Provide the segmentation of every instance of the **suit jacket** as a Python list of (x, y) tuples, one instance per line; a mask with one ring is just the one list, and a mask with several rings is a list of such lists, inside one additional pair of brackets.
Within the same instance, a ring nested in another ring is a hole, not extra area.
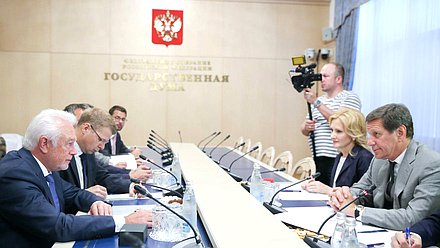
[(422, 237), (422, 241), (423, 247), (438, 245), (440, 241), (440, 210), (437, 211), (437, 212), (424, 219), (416, 224), (411, 228), (411, 232), (414, 232), (418, 234)]
[(399, 170), (395, 179), (394, 192), (391, 192), (393, 196), (393, 210), (383, 209), (384, 205), (384, 195), (388, 178), (389, 163), (388, 160), (377, 159), (373, 158), (371, 165), (359, 182), (354, 184), (351, 189), (353, 194), (358, 194), (361, 190), (370, 188), (373, 184), (377, 187), (374, 191), (373, 194), (361, 201), (361, 205), (368, 206), (364, 210), (361, 218), (363, 223), (375, 225), (390, 229), (403, 230), (407, 227), (413, 225), (436, 210), (440, 208), (440, 154), (435, 152), (424, 145), (411, 140), (401, 164), (399, 166)]
[[(372, 153), (366, 149), (360, 146), (354, 146), (352, 150), (353, 156), (348, 155), (340, 171), (339, 175), (336, 180), (336, 186), (338, 187), (347, 186), (351, 187), (354, 183), (358, 182), (368, 169), (371, 161), (373, 157)], [(332, 171), (330, 184), (333, 184), (334, 179), (336, 172), (337, 166), (341, 157), (341, 153), (336, 158)]]
[(0, 243), (6, 247), (50, 247), (57, 241), (69, 241), (85, 239), (94, 239), (113, 235), (115, 230), (115, 224), (112, 216), (91, 216), (87, 215), (81, 216), (68, 215), (63, 212), (66, 206), (73, 206), (85, 212), (89, 210), (92, 203), (101, 199), (90, 193), (80, 189), (61, 179), (57, 173), (53, 173), (56, 190), (59, 200), (61, 213), (55, 208), (48, 184), (37, 162), (28, 149), (23, 148), (18, 151), (10, 151), (0, 163)]
[[(130, 153), (130, 149), (126, 146), (125, 145), (122, 140), (119, 132), (116, 132), (116, 153), (115, 155), (127, 154)], [(112, 149), (111, 142), (107, 142), (109, 143), (106, 143), (104, 149), (100, 151), (103, 154), (107, 156), (111, 156), (113, 154), (111, 153)]]
[[(116, 194), (121, 193), (128, 193), (131, 181), (126, 178), (122, 178), (121, 176), (109, 173), (103, 166), (97, 164), (95, 158), (94, 154), (86, 154), (86, 176), (85, 189), (95, 185), (101, 185), (107, 188), (108, 193), (112, 193)], [(78, 170), (75, 159), (73, 157), (70, 162), (69, 167), (67, 170), (59, 172), (62, 178), (80, 188), (80, 183), (79, 179)]]

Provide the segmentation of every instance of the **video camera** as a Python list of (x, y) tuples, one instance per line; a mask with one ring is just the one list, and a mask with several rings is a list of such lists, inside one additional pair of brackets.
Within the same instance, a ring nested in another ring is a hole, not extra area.
[(297, 57), (292, 57), (292, 61), (293, 65), (297, 65), (296, 69), (289, 71), (295, 73), (301, 73), (296, 75), (291, 76), (291, 81), (293, 85), (293, 86), (298, 92), (302, 92), (304, 88), (310, 88), (314, 85), (313, 81), (321, 81), (323, 76), (319, 73), (315, 74), (314, 71), (314, 67), (315, 69), (317, 64), (313, 63), (307, 66), (301, 66), (305, 64), (305, 56), (295, 56)]

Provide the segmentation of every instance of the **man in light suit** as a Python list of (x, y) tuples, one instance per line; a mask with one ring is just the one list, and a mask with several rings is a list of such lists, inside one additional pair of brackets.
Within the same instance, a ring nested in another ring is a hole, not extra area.
[(372, 147), (375, 156), (368, 170), (360, 180), (350, 188), (344, 187), (335, 191), (330, 200), (331, 205), (336, 211), (351, 200), (362, 191), (375, 185), (377, 187), (372, 194), (360, 200), (358, 205), (353, 203), (343, 211), (349, 216), (353, 216), (364, 223), (397, 230), (403, 230), (407, 227), (411, 226), (440, 208), (440, 155), (427, 147), (413, 140), (413, 126), (411, 114), (405, 106), (400, 104), (387, 104), (372, 111), (366, 117), (368, 137), (368, 145)]
[[(44, 110), (33, 119), (28, 127), (24, 137), (23, 148), (18, 151), (10, 151), (0, 162), (0, 241), (1, 247), (51, 247), (56, 241), (69, 241), (87, 239), (94, 239), (113, 235), (126, 223), (142, 223), (151, 224), (151, 212), (143, 211), (138, 211), (126, 216), (112, 216), (112, 207), (90, 192), (78, 188), (60, 178), (56, 171), (67, 169), (69, 163), (76, 151), (74, 146), (76, 138), (73, 125), (77, 122), (72, 114), (57, 110)], [(85, 212), (89, 212), (90, 215), (77, 216), (65, 214), (64, 210), (69, 206), (73, 206)]]

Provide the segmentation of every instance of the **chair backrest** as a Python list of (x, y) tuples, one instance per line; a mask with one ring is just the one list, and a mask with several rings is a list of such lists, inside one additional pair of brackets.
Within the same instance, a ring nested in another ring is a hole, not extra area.
[(245, 144), (242, 148), (241, 151), (244, 153), (248, 152), (250, 150), (251, 146), (251, 139), (249, 138), (244, 140)]
[(297, 162), (293, 167), (289, 174), (296, 178), (300, 180), (305, 178), (311, 175), (316, 173), (316, 168), (315, 163), (312, 157), (306, 157)]
[(262, 150), (262, 143), (260, 142), (255, 142), (257, 143), (253, 144), (253, 147), (258, 147), (257, 149), (250, 153), (248, 154), (252, 157), (257, 159), (261, 156)]
[(288, 173), (293, 165), (293, 156), (291, 152), (289, 151), (285, 151), (281, 153), (274, 159), (273, 167), (276, 169), (284, 168), (286, 169), (286, 173)]
[(266, 148), (257, 159), (264, 163), (268, 165), (273, 166), (273, 164), (275, 156), (275, 149), (272, 145), (271, 147)]
[(19, 134), (13, 133), (3, 133), (5, 134), (0, 134), (1, 137), (3, 137), (6, 143), (6, 152), (8, 152), (12, 150), (18, 150), (22, 148), (23, 140), (23, 136)]
[[(244, 139), (243, 136), (241, 136), (235, 141), (234, 146), (235, 147), (242, 143), (243, 143)], [(238, 151), (242, 151), (243, 147), (243, 146), (237, 149)]]

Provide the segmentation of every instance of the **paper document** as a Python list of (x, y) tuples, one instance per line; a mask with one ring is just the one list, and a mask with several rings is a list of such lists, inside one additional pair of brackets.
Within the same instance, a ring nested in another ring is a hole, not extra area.
[(108, 162), (112, 165), (115, 165), (121, 162), (125, 162), (127, 165), (126, 169), (133, 170), (137, 168), (136, 160), (135, 159), (134, 155), (130, 154), (125, 154), (127, 155), (119, 155), (111, 156), (110, 158), (110, 162)]

